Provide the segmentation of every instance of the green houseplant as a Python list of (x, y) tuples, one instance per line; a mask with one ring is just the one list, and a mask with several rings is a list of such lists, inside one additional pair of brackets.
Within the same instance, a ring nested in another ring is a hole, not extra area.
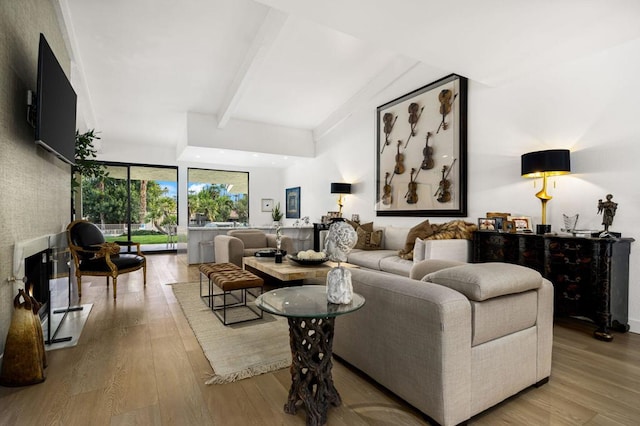
[(280, 203), (277, 203), (274, 207), (272, 211), (272, 218), (274, 222), (280, 222), (280, 219), (281, 221), (283, 215), (280, 209)]
[(100, 138), (93, 128), (84, 133), (80, 134), (76, 129), (75, 142), (75, 165), (72, 170), (75, 176), (72, 182), (72, 189), (75, 193), (80, 186), (80, 181), (81, 177), (102, 179), (109, 176), (105, 166), (95, 160), (97, 151), (93, 145), (93, 141)]
[(80, 190), (83, 177), (90, 179), (95, 178), (101, 181), (108, 176), (107, 168), (102, 164), (95, 160), (97, 157), (97, 151), (93, 144), (93, 141), (100, 138), (93, 128), (81, 134), (77, 129), (75, 136), (75, 164), (72, 168), (72, 181), (71, 185), (72, 199), (72, 217), (77, 218), (82, 217), (82, 191)]

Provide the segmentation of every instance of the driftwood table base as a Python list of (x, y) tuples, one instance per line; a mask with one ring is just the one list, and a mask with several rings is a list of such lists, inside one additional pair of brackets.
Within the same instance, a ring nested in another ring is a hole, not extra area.
[(338, 407), (341, 403), (341, 399), (333, 383), (332, 376), (332, 345), (334, 333), (334, 318), (310, 318), (288, 317), (292, 355), (291, 373), (292, 383), (287, 402), (283, 408), (286, 413), (295, 414), (297, 410), (297, 404), (301, 402), (307, 413), (307, 425), (313, 426), (326, 424), (329, 404)]

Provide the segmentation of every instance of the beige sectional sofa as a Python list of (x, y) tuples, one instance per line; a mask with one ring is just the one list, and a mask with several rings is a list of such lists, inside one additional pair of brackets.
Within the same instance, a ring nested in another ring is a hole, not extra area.
[[(410, 276), (421, 280), (361, 268), (352, 270), (353, 290), (366, 298), (366, 305), (356, 312), (341, 316), (335, 321), (334, 354), (359, 369), (443, 426), (458, 424), (532, 385), (544, 383), (550, 375), (552, 342), (553, 292), (551, 283), (534, 270), (516, 265), (497, 263), (471, 264), (442, 260), (426, 260), (411, 266)], [(391, 255), (381, 258), (377, 263), (388, 270)], [(367, 264), (375, 267), (375, 260), (368, 256)]]
[[(471, 242), (467, 239), (423, 239), (420, 255), (412, 260), (403, 259), (399, 255), (399, 251), (406, 247), (407, 236), (412, 228), (389, 226), (384, 227), (374, 226), (375, 231), (381, 231), (382, 241), (381, 248), (373, 250), (353, 249), (348, 255), (347, 262), (363, 268), (390, 273), (407, 277), (409, 276), (414, 263), (427, 259), (440, 259), (467, 262), (471, 261)], [(325, 238), (328, 231), (321, 231), (321, 242)], [(325, 245), (321, 243), (321, 248)]]

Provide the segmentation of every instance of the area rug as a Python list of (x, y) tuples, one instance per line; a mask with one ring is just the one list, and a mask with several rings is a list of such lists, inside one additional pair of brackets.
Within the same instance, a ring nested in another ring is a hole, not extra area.
[(174, 293), (206, 357), (214, 370), (214, 375), (206, 380), (205, 384), (221, 384), (228, 383), (288, 367), (291, 363), (291, 355), (289, 341), (288, 324), (286, 318), (264, 313), (263, 318), (243, 323), (224, 326), (200, 297), (200, 288), (197, 282), (171, 284)]

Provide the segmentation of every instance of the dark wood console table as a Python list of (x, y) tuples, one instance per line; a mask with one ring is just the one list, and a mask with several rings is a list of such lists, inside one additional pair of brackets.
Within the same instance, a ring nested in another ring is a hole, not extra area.
[(330, 223), (315, 223), (313, 224), (314, 230), (313, 229), (314, 251), (318, 252), (321, 250), (320, 243), (320, 231), (324, 230), (328, 230), (330, 226)]
[(474, 234), (473, 245), (473, 262), (506, 262), (526, 266), (536, 270), (553, 283), (555, 291), (555, 316), (566, 316), (588, 318), (598, 326), (593, 336), (601, 340), (612, 341), (610, 329), (623, 332), (628, 331), (628, 293), (630, 248), (633, 238), (584, 238), (567, 236), (503, 233), (477, 230)]

